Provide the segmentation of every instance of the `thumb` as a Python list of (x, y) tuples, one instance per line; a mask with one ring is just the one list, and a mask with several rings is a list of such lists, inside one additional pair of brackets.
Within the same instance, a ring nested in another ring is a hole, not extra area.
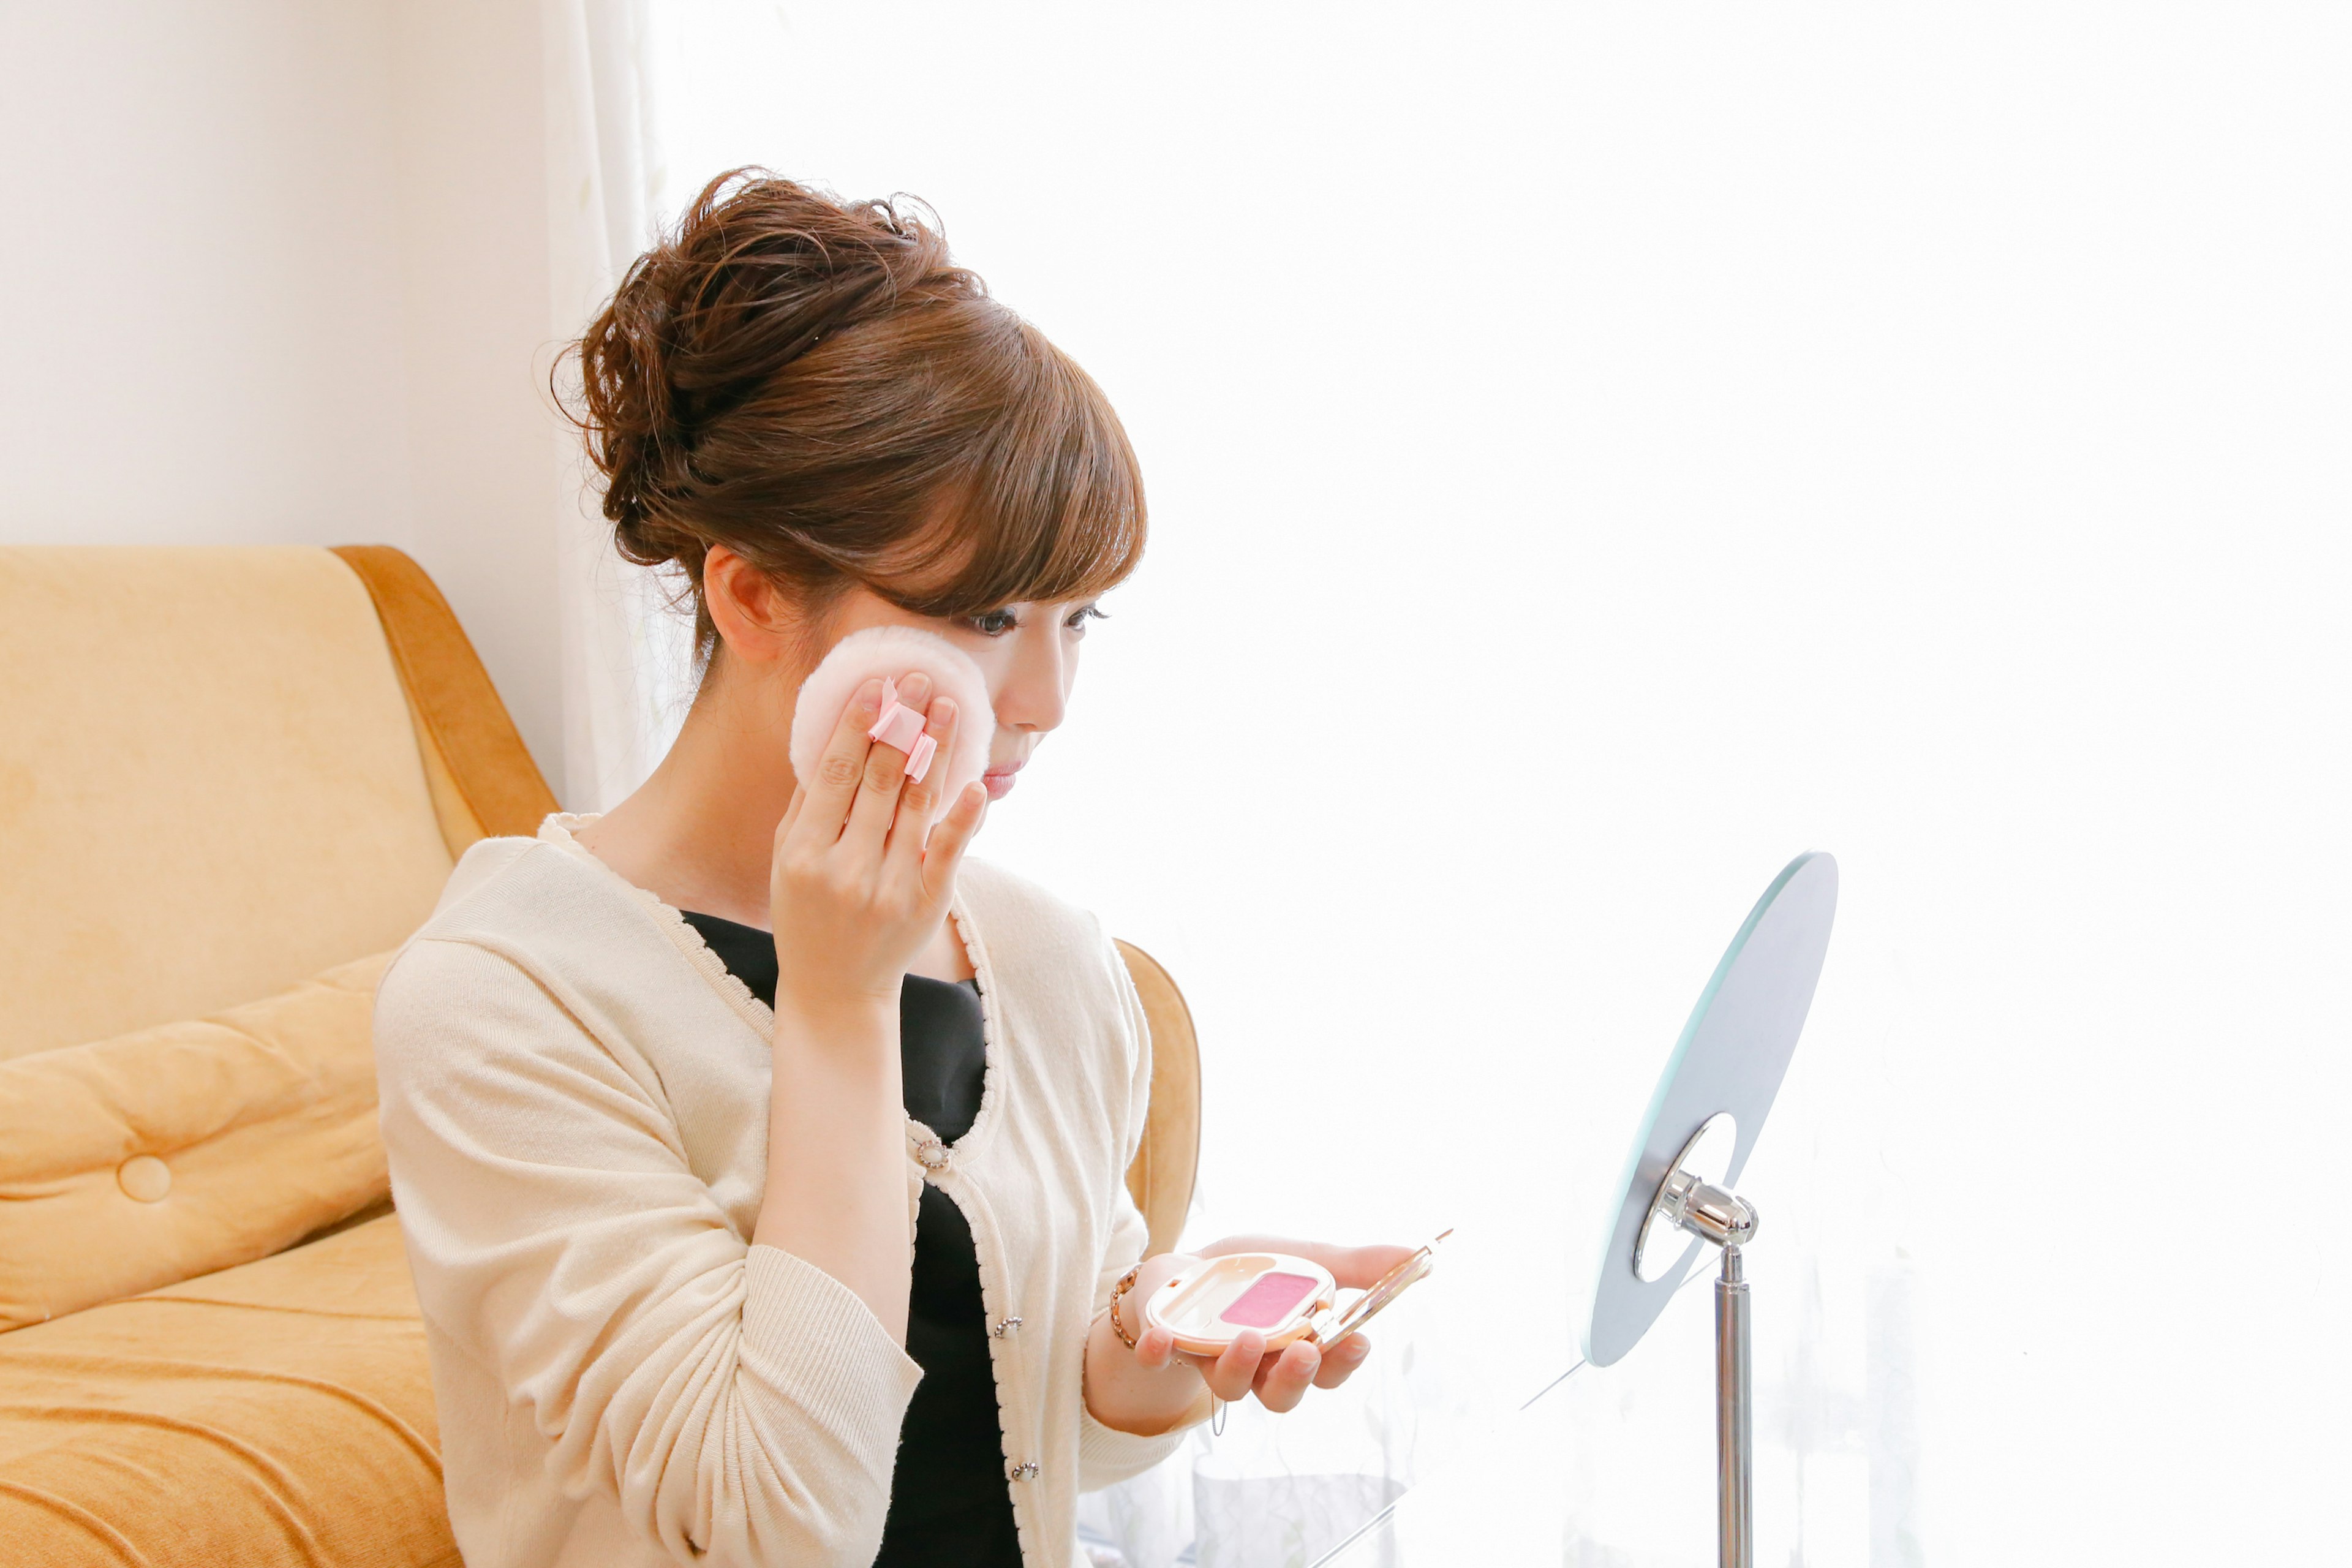
[(982, 822), (988, 798), (985, 787), (976, 781), (964, 788), (945, 816), (933, 826), (925, 844), (920, 881), (926, 897), (935, 904), (944, 904), (953, 888), (955, 876), (964, 854)]

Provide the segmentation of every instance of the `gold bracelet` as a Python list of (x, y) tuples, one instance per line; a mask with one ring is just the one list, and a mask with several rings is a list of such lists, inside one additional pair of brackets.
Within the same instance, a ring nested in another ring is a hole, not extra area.
[(1108, 1301), (1108, 1315), (1116, 1334), (1129, 1350), (1137, 1348), (1137, 1340), (1125, 1329), (1119, 1311), (1120, 1298), (1132, 1288), (1139, 1277), (1141, 1266), (1139, 1261), (1116, 1283)]

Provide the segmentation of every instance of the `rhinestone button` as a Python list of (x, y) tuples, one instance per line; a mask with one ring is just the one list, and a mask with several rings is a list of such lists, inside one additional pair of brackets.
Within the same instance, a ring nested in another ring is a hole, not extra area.
[(1015, 1481), (1024, 1481), (1033, 1479), (1038, 1475), (1040, 1468), (1039, 1464), (1032, 1459), (1010, 1465), (1007, 1472), (1009, 1479)]
[(170, 1170), (163, 1161), (152, 1155), (137, 1155), (124, 1162), (118, 1169), (118, 1184), (127, 1195), (139, 1202), (151, 1204), (159, 1202), (170, 1193), (173, 1180)]
[(936, 1136), (923, 1141), (915, 1150), (915, 1158), (928, 1170), (935, 1172), (946, 1168), (950, 1161), (951, 1153), (948, 1146)]
[(1020, 1316), (1008, 1316), (999, 1321), (990, 1331), (992, 1337), (1003, 1339), (1018, 1331), (1024, 1321)]

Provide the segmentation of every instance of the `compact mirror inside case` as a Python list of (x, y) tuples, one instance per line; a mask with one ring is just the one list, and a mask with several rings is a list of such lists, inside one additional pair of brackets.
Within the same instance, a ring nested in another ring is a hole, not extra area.
[(1372, 1286), (1342, 1303), (1335, 1279), (1326, 1268), (1303, 1258), (1271, 1252), (1239, 1253), (1211, 1258), (1168, 1279), (1144, 1304), (1146, 1322), (1170, 1330), (1178, 1349), (1200, 1355), (1219, 1355), (1244, 1331), (1260, 1331), (1270, 1353), (1305, 1338), (1324, 1348), (1336, 1345), (1433, 1269), (1434, 1250), (1450, 1230), (1414, 1253)]

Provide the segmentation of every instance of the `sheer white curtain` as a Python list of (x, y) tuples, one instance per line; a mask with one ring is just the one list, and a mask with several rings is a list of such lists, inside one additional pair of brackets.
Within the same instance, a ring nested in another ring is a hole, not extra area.
[[(959, 253), (1102, 381), (1138, 441), (1152, 492), (1150, 556), (1091, 641), (1071, 721), (992, 819), (980, 850), (1067, 892), (1171, 964), (1200, 1020), (1208, 1081), (1198, 1239), (1242, 1227), (1410, 1239), (1459, 1226), (1450, 1268), (1386, 1323), (1378, 1378), (1347, 1400), (1199, 1440), (1180, 1468), (1095, 1505), (1136, 1562), (1298, 1563), (1330, 1517), (1369, 1507), (1568, 1363), (1606, 1189), (1683, 1014), (1755, 893), (1800, 848), (1837, 852), (1847, 895), (1813, 1021), (1756, 1162), (1759, 1560), (1806, 1563), (2269, 1560), (2315, 1554), (2346, 1444), (2319, 1415), (2352, 1392), (2329, 1343), (2351, 1278), (2341, 1249), (2289, 1229), (2279, 1182), (2326, 1159), (2347, 1089), (2347, 189), (2352, 21), (2325, 5), (1877, 7), (903, 5), (877, 8), (656, 0), (668, 195), (747, 160), (863, 195), (909, 189), (942, 212)], [(1703, 1290), (1623, 1364), (1576, 1380), (1567, 1560), (1625, 1564), (1705, 1560), (1710, 1447)]]
[[(649, 51), (650, 18), (646, 0), (542, 0), (552, 342), (575, 341), (629, 265), (654, 238), (664, 174)], [(619, 561), (597, 508), (580, 440), (568, 429), (559, 436), (556, 458), (562, 478), (557, 519), (563, 668), (564, 771), (569, 809), (601, 811), (642, 783), (673, 738), (690, 694), (690, 627), (669, 609), (668, 585), (659, 574)]]

